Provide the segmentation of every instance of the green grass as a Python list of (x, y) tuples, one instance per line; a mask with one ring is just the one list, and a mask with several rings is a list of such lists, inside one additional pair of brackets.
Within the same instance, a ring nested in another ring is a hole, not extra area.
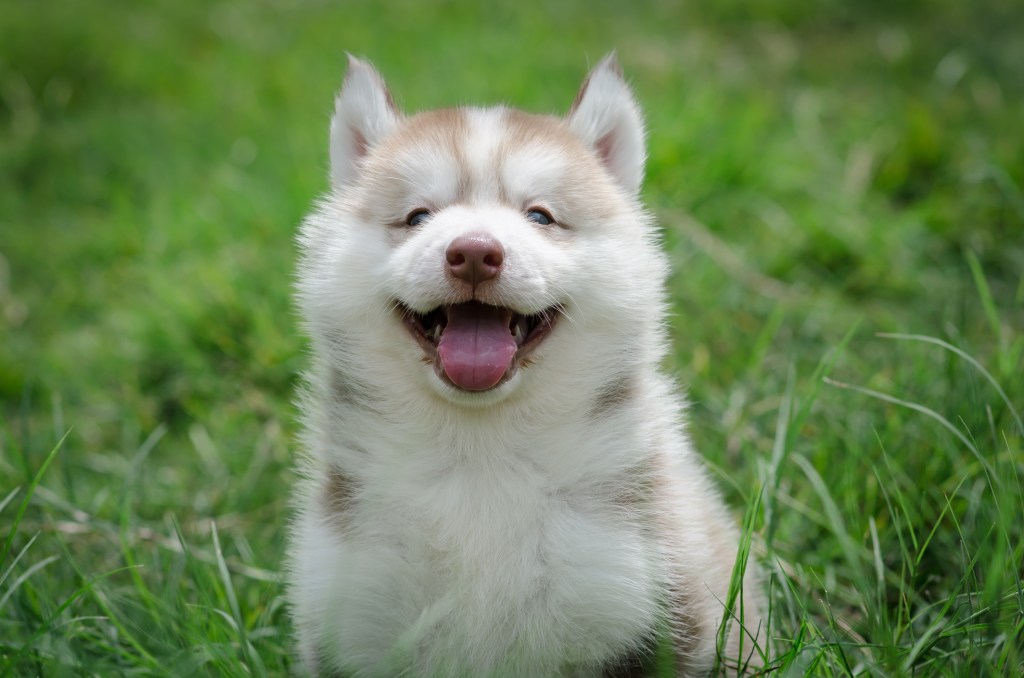
[(674, 267), (671, 368), (692, 395), (691, 430), (740, 518), (747, 506), (753, 556), (764, 566), (772, 603), (770, 662), (779, 675), (1016, 675), (1024, 671), (1024, 429), (1024, 46), (1020, 3), (796, 1), (672, 3), (561, 2), (545, 10), (482, 3), (268, 2), (7, 2), (0, 14), (0, 659), (0, 675), (278, 675), (295, 669), (279, 575), (296, 443), (292, 392), (304, 352), (289, 298), (296, 223), (326, 182), (326, 124), (347, 51), (372, 58), (408, 110), (470, 102), (505, 102), (544, 111), (565, 110), (588, 65), (615, 47), (647, 111), (651, 147), (645, 198), (661, 219)]

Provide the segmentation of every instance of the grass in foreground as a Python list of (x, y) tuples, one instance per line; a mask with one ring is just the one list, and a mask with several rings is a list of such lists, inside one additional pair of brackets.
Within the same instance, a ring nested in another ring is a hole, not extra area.
[(411, 2), (384, 14), (376, 3), (95, 3), (66, 1), (6, 7), (0, 18), (0, 442), (0, 675), (277, 675), (294, 670), (279, 572), (295, 429), (289, 402), (303, 352), (288, 299), (295, 223), (325, 182), (327, 116), (347, 50), (374, 59), (407, 109), (503, 100), (537, 110), (565, 109), (588, 65), (615, 46), (647, 110), (651, 144), (646, 200), (660, 216), (677, 274), (671, 283), (677, 351), (670, 364), (692, 391), (691, 429), (740, 516), (746, 510), (754, 557), (765, 569), (773, 603), (768, 666), (785, 675), (1014, 675), (1024, 670), (1024, 493), (1021, 489), (1024, 391), (1024, 108), (1021, 43), (1012, 33), (1023, 17), (1013, 3), (907, 3), (901, 8), (761, 1), (687, 9), (566, 2), (541, 10)]

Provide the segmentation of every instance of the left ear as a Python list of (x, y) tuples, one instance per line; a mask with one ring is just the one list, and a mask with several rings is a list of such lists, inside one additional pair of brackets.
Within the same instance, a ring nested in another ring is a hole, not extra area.
[(567, 117), (568, 126), (593, 149), (617, 183), (631, 195), (638, 192), (643, 178), (645, 157), (644, 134), (642, 114), (631, 90), (624, 80), (616, 56), (612, 53), (605, 57), (590, 73), (580, 88)]

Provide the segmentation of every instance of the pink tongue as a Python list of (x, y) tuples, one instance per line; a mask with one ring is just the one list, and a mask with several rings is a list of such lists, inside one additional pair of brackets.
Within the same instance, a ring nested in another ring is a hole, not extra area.
[(498, 383), (508, 369), (518, 347), (509, 329), (510, 314), (508, 310), (473, 301), (447, 307), (447, 323), (438, 343), (438, 353), (444, 373), (454, 384), (462, 389), (476, 391), (489, 389)]

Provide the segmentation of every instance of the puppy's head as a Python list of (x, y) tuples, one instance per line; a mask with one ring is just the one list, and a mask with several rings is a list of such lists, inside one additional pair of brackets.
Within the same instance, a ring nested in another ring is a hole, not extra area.
[(606, 58), (587, 76), (566, 118), (533, 115), (506, 108), (457, 108), (406, 116), (397, 110), (379, 74), (367, 63), (351, 58), (332, 122), (330, 147), (332, 190), (303, 225), (299, 299), (319, 353), (351, 378), (383, 391), (404, 392), (424, 387), (450, 401), (463, 404), (491, 404), (541, 384), (552, 397), (577, 398), (640, 362), (660, 357), (659, 327), (664, 266), (649, 219), (636, 201), (645, 162), (641, 113), (612, 56)]

